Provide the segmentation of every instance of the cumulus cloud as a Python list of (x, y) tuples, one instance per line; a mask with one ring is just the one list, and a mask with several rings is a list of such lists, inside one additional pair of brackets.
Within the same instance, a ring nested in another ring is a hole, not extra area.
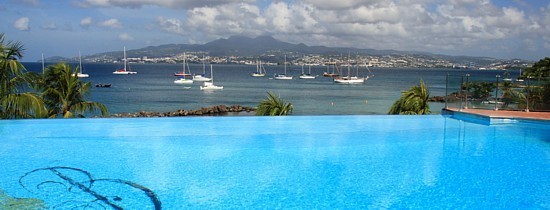
[(118, 19), (112, 18), (113, 19), (109, 19), (105, 21), (99, 23), (99, 26), (103, 27), (114, 28), (122, 28), (122, 24), (120, 23)]
[(29, 25), (30, 19), (27, 17), (22, 17), (18, 19), (13, 23), (14, 28), (21, 31), (29, 31), (30, 29)]
[[(218, 38), (239, 35), (257, 36), (264, 34), (271, 34), (284, 41), (314, 45), (340, 46), (385, 49), (431, 51), (460, 49), (465, 50), (473, 49), (500, 50), (491, 46), (495, 43), (505, 43), (514, 40), (531, 40), (529, 45), (539, 49), (546, 47), (550, 41), (545, 38), (550, 31), (550, 5), (533, 12), (534, 8), (523, 7), (526, 1), (516, 0), (524, 4), (512, 3), (505, 6), (498, 5), (489, 0), (443, 0), (439, 1), (427, 0), (311, 0), (281, 1), (231, 0), (205, 1), (201, 0), (76, 0), (82, 7), (115, 7), (147, 10), (148, 9), (168, 8), (184, 13), (180, 16), (169, 13), (158, 16), (145, 27), (149, 30), (163, 31), (183, 36), (192, 42), (203, 43)], [(86, 27), (95, 24), (102, 27), (121, 28), (122, 24), (116, 18), (97, 23), (89, 17), (81, 20), (80, 25)]]
[(172, 33), (179, 34), (184, 34), (184, 32), (181, 21), (178, 19), (174, 18), (170, 18), (158, 17), (157, 19), (157, 23), (161, 30)]
[(186, 15), (188, 19), (182, 20), (174, 18), (157, 17), (157, 23), (160, 28), (165, 31), (177, 34), (196, 36), (195, 38), (202, 40), (218, 38), (236, 34), (243, 35), (256, 36), (265, 32), (266, 19), (261, 16), (260, 8), (254, 5), (245, 3), (239, 4), (235, 3), (233, 4), (227, 4), (223, 6), (215, 7), (200, 7), (189, 10)]
[(86, 28), (90, 26), (93, 22), (92, 18), (90, 17), (85, 17), (87, 18), (83, 18), (80, 22), (80, 26)]
[(127, 33), (121, 33), (123, 34), (119, 34), (118, 38), (120, 39), (118, 40), (125, 41), (132, 41), (135, 39)]
[(196, 0), (132, 0), (134, 1), (126, 0), (78, 0), (78, 5), (82, 7), (112, 7), (135, 8), (133, 9), (141, 8), (145, 6), (157, 6), (169, 8), (188, 8), (186, 9), (201, 7), (214, 7), (219, 5), (223, 5), (233, 3), (252, 3), (256, 0), (218, 0), (214, 1)]
[(336, 10), (351, 9), (356, 7), (360, 5), (366, 5), (371, 4), (377, 2), (381, 2), (378, 0), (340, 0), (336, 1), (332, 0), (303, 0), (304, 3), (308, 4), (320, 9), (327, 10)]

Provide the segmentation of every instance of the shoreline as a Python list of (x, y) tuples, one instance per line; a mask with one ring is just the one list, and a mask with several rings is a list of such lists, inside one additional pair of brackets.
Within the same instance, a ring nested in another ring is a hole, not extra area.
[(255, 112), (256, 108), (254, 107), (249, 107), (238, 105), (226, 106), (228, 105), (217, 105), (215, 106), (203, 107), (199, 109), (193, 110), (186, 110), (182, 109), (174, 111), (164, 112), (158, 112), (142, 111), (130, 113), (125, 113), (127, 112), (113, 114), (104, 117), (100, 116), (95, 116), (95, 118), (141, 118), (164, 117), (173, 117), (196, 116), (218, 116), (227, 115), (231, 113), (239, 113), (244, 112), (248, 113)]

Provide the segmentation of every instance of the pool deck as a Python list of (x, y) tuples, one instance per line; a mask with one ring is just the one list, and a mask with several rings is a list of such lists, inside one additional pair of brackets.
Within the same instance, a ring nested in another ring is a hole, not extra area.
[(496, 110), (468, 109), (464, 109), (460, 110), (457, 108), (447, 108), (446, 111), (454, 112), (458, 112), (476, 115), (483, 116), (491, 118), (501, 118), (520, 119), (543, 120), (550, 121), (550, 112), (534, 112), (516, 111)]

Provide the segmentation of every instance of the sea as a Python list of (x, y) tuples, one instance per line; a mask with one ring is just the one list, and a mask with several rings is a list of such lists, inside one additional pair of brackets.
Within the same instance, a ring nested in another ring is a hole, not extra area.
[[(84, 73), (89, 74), (90, 78), (80, 78), (84, 81), (92, 83), (90, 94), (86, 96), (87, 100), (103, 103), (108, 108), (110, 113), (129, 113), (142, 111), (165, 112), (180, 110), (191, 110), (218, 105), (237, 105), (253, 107), (257, 106), (260, 101), (267, 98), (267, 93), (271, 92), (285, 101), (293, 104), (293, 115), (375, 115), (386, 114), (394, 102), (400, 97), (401, 93), (423, 80), (428, 87), (431, 96), (442, 96), (446, 93), (458, 92), (461, 82), (472, 81), (490, 81), (494, 82), (497, 74), (502, 75), (504, 71), (498, 70), (447, 69), (421, 68), (369, 68), (370, 72), (364, 67), (359, 68), (359, 76), (375, 75), (362, 84), (347, 85), (334, 83), (330, 77), (323, 77), (323, 72), (327, 71), (327, 66), (311, 66), (311, 75), (317, 75), (316, 79), (298, 79), (302, 71), (302, 66), (287, 66), (287, 74), (294, 76), (294, 80), (276, 80), (272, 78), (274, 74), (284, 73), (284, 66), (265, 66), (267, 73), (265, 77), (251, 77), (250, 74), (256, 71), (256, 65), (244, 65), (216, 64), (212, 66), (215, 85), (224, 86), (223, 90), (209, 91), (202, 91), (199, 87), (204, 83), (195, 81), (192, 85), (175, 84), (174, 72), (182, 70), (182, 64), (129, 64), (132, 70), (139, 73), (134, 75), (115, 75), (111, 73), (122, 66), (118, 64), (84, 63), (82, 68)], [(190, 64), (191, 73), (205, 73), (210, 78), (210, 65), (203, 68), (203, 64)], [(41, 72), (43, 64), (32, 62), (22, 63), (28, 71)], [(439, 114), (446, 104), (435, 102), (430, 104), (430, 108), (433, 114)], [(98, 83), (111, 84), (110, 88), (94, 87)], [(246, 115), (251, 113), (241, 113), (237, 115)], [(74, 68), (78, 64), (69, 64)], [(511, 74), (517, 77), (518, 72)], [(308, 66), (303, 69), (308, 72)]]

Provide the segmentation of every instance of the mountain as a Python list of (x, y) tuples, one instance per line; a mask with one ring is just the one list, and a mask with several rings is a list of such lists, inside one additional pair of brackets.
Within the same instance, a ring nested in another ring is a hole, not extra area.
[[(355, 48), (339, 48), (320, 46), (308, 46), (304, 44), (294, 44), (281, 41), (269, 36), (260, 36), (253, 38), (242, 36), (232, 36), (226, 39), (224, 38), (212, 41), (202, 45), (196, 44), (171, 44), (155, 46), (151, 46), (139, 49), (131, 50), (127, 50), (128, 57), (164, 57), (177, 55), (185, 51), (197, 51), (207, 52), (212, 56), (258, 56), (263, 54), (276, 52), (285, 53), (316, 54), (326, 55), (343, 54), (347, 54), (348, 52), (371, 55), (407, 54), (411, 54), (408, 52), (389, 50), (359, 49)], [(109, 52), (86, 56), (85, 59), (96, 58), (102, 58), (111, 57), (119, 60), (122, 55), (121, 51), (116, 52)]]
[[(253, 38), (242, 36), (232, 36), (228, 38), (224, 38), (212, 41), (205, 44), (171, 44), (156, 46), (150, 46), (139, 49), (131, 50), (127, 50), (128, 57), (139, 58), (145, 57), (152, 58), (171, 57), (186, 52), (205, 52), (212, 56), (228, 56), (255, 57), (263, 55), (276, 55), (280, 57), (287, 54), (296, 57), (309, 54), (326, 55), (347, 55), (348, 53), (375, 56), (413, 56), (417, 58), (435, 59), (439, 59), (455, 63), (460, 63), (465, 64), (472, 63), (484, 65), (499, 61), (499, 59), (484, 57), (456, 56), (451, 56), (435, 54), (424, 52), (408, 51), (386, 50), (365, 49), (338, 47), (312, 46), (308, 46), (302, 43), (298, 44), (294, 44), (278, 40), (270, 36), (260, 36)], [(83, 57), (86, 61), (99, 62), (106, 62), (120, 60), (123, 55), (122, 51), (115, 51), (96, 54)], [(64, 59), (56, 59), (48, 58), (47, 60), (51, 62), (62, 61), (71, 61), (76, 58)]]

